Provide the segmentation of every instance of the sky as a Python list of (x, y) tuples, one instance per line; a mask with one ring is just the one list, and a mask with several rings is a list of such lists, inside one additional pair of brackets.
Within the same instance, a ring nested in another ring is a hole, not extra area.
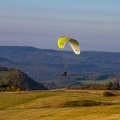
[[(59, 50), (57, 43), (58, 38), (62, 36), (67, 36), (76, 39), (80, 44), (81, 51), (101, 51), (116, 52), (120, 52), (120, 0), (0, 0), (0, 45), (5, 46), (31, 46), (36, 47), (42, 49), (52, 49)], [(67, 45), (66, 49), (71, 50), (71, 48)]]

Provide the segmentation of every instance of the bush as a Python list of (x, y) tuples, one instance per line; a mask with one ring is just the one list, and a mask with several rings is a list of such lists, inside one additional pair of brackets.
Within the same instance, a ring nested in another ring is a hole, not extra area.
[(82, 101), (69, 101), (64, 104), (63, 107), (80, 107), (93, 106), (103, 105), (103, 103), (101, 102), (90, 100), (86, 100)]
[(115, 96), (115, 94), (111, 92), (105, 91), (104, 93), (103, 91), (103, 96)]

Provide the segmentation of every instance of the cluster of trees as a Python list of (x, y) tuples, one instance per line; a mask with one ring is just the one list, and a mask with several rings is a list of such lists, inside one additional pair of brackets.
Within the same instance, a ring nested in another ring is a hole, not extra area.
[(7, 71), (8, 69), (9, 68), (3, 67), (0, 66), (0, 71)]
[(120, 90), (120, 83), (118, 82), (110, 82), (107, 84), (91, 84), (85, 85), (74, 87), (74, 89), (88, 90)]
[(0, 92), (9, 91), (21, 91), (26, 90), (24, 88), (17, 85), (9, 84), (1, 84), (0, 87)]

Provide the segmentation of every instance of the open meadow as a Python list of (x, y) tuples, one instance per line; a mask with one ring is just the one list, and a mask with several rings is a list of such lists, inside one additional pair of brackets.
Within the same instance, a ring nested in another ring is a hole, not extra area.
[(120, 91), (111, 91), (114, 92), (115, 96), (103, 96), (103, 91), (97, 91), (89, 90), (91, 91), (85, 90), (52, 90), (50, 91), (31, 91), (11, 92), (0, 92), (0, 120), (120, 120)]

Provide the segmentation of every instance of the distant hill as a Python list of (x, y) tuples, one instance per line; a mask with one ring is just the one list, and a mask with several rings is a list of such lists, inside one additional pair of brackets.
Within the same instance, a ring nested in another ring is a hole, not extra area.
[[(22, 71), (32, 78), (36, 81), (42, 83), (44, 83), (50, 80), (56, 80), (56, 82), (60, 80), (59, 79), (63, 71), (66, 70), (68, 73), (68, 78), (72, 79), (69, 77), (73, 76), (74, 79), (77, 74), (92, 75), (100, 74), (119, 73), (120, 71), (120, 52), (106, 52), (86, 51), (82, 51), (80, 55), (76, 55), (72, 52), (68, 51), (60, 51), (48, 49), (40, 49), (32, 47), (22, 46), (0, 46), (0, 66), (4, 66), (10, 68), (16, 68)], [(65, 82), (61, 82), (62, 86)], [(69, 84), (70, 80), (68, 83), (65, 84)], [(51, 85), (54, 84), (56, 83), (52, 83)]]
[(46, 90), (48, 89), (39, 83), (35, 81), (24, 73), (19, 70), (12, 68), (10, 68), (0, 67), (0, 84), (3, 85), (3, 84), (8, 85), (16, 85), (23, 88), (23, 89), (32, 90)]
[(76, 86), (81, 86), (82, 84), (82, 86), (86, 84), (105, 84), (111, 82), (116, 83), (116, 82), (120, 83), (120, 73), (103, 73), (101, 74), (89, 74), (91, 75), (87, 74), (89, 75), (83, 74), (71, 74), (66, 76), (60, 77), (60, 78), (56, 80), (56, 79), (49, 80), (42, 82), (43, 85), (50, 89), (61, 88), (72, 88)]

